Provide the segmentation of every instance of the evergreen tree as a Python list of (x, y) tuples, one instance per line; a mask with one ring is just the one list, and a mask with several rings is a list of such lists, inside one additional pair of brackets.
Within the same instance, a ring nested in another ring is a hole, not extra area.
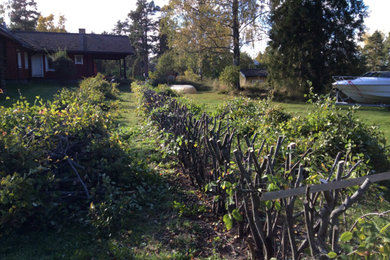
[(147, 78), (149, 71), (149, 55), (152, 53), (158, 53), (158, 44), (159, 36), (158, 38), (159, 20), (155, 17), (160, 10), (159, 6), (155, 5), (154, 1), (149, 2), (146, 0), (137, 0), (137, 6), (136, 10), (130, 12), (127, 19), (123, 21), (118, 20), (114, 27), (113, 32), (116, 34), (128, 35), (136, 53), (136, 57), (133, 62), (132, 67), (132, 72), (133, 76), (138, 76), (142, 75)]
[(371, 71), (378, 71), (386, 69), (387, 65), (386, 55), (385, 52), (384, 37), (382, 33), (378, 31), (375, 31), (372, 35), (367, 37), (366, 41), (362, 51), (365, 58), (366, 64), (367, 69)]
[(5, 8), (3, 4), (0, 4), (0, 25), (4, 25), (2, 24), (6, 21), (4, 19), (5, 17)]
[(138, 0), (136, 10), (129, 13), (128, 17), (131, 23), (129, 24), (130, 39), (134, 48), (135, 48), (137, 54), (140, 58), (141, 64), (143, 69), (143, 73), (146, 78), (148, 77), (149, 69), (149, 54), (155, 52), (155, 44), (158, 40), (157, 34), (159, 23), (157, 19), (154, 19), (155, 14), (161, 9), (153, 3), (155, 1), (148, 2), (145, 0)]
[(386, 65), (386, 70), (390, 70), (390, 33), (388, 33), (388, 34), (384, 41), (384, 49)]
[(31, 31), (35, 31), (35, 30), (40, 14), (37, 10), (37, 3), (33, 0), (11, 0), (8, 7), (9, 11), (10, 21), (10, 29), (14, 30)]
[(358, 49), (355, 39), (363, 34), (363, 24), (366, 13), (366, 7), (362, 0), (320, 0), (316, 1), (298, 0), (288, 0), (284, 1), (272, 0), (270, 20), (271, 24), (268, 63), (270, 80), (276, 85), (285, 89), (291, 95), (297, 96), (308, 91), (307, 82), (312, 81), (315, 91), (320, 92), (325, 91), (325, 86), (331, 83), (331, 75), (343, 75), (355, 72), (360, 63)]

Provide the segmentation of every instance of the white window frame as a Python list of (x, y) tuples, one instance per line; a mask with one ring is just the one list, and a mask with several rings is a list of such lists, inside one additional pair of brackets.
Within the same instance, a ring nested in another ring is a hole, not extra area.
[(17, 51), (17, 58), (18, 68), (21, 69), (22, 67), (22, 59), (21, 52), (19, 51)]
[(48, 55), (45, 55), (45, 70), (46, 72), (51, 71), (55, 71), (55, 69), (51, 67), (49, 67), (49, 59)]
[(83, 55), (75, 55), (74, 58), (74, 63), (78, 65), (83, 65)]
[(28, 69), (29, 68), (28, 57), (28, 53), (26, 52), (24, 52), (24, 63), (25, 69)]

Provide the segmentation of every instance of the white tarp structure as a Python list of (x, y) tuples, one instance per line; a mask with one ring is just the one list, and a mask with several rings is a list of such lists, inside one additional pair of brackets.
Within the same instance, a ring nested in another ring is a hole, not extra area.
[(194, 86), (190, 85), (173, 85), (169, 87), (171, 88), (171, 89), (176, 91), (180, 93), (187, 94), (193, 94), (197, 93), (197, 91)]

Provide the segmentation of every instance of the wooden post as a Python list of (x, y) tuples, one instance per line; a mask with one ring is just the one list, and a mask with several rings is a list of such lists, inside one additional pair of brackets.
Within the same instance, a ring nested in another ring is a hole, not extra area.
[(4, 90), (5, 92), (5, 42), (1, 40), (0, 43), (0, 90), (1, 94)]
[(122, 70), (121, 61), (119, 58), (118, 62), (119, 66), (120, 71), (119, 69), (120, 75), (121, 78), (122, 76)]
[(126, 67), (126, 61), (124, 57), (123, 60), (123, 75), (124, 79), (127, 79), (126, 72), (127, 68)]

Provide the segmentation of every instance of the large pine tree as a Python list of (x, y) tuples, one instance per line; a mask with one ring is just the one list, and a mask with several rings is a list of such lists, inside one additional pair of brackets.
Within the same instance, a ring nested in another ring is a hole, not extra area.
[(146, 78), (148, 77), (149, 69), (149, 57), (150, 53), (154, 52), (155, 45), (158, 40), (158, 36), (157, 33), (159, 24), (157, 19), (153, 16), (161, 9), (153, 3), (155, 1), (148, 2), (145, 0), (137, 0), (137, 7), (135, 11), (131, 11), (128, 16), (130, 21), (129, 30), (129, 34), (131, 42), (137, 53), (140, 62), (143, 69), (143, 73)]
[(33, 31), (35, 30), (40, 13), (37, 10), (37, 3), (33, 0), (11, 0), (9, 4), (8, 9), (10, 10), (9, 14), (10, 18), (10, 27), (12, 30)]
[(366, 7), (362, 0), (320, 0), (316, 1), (298, 0), (288, 0), (284, 1), (272, 0), (270, 21), (272, 26), (270, 33), (270, 42), (269, 77), (278, 86), (286, 89), (288, 93), (294, 96), (308, 91), (307, 82), (311, 81), (316, 91), (321, 93), (331, 81), (331, 76), (353, 73), (358, 68), (359, 58), (356, 38), (363, 33), (363, 24), (366, 13)]
[(365, 41), (365, 44), (362, 51), (366, 62), (366, 66), (368, 70), (372, 71), (385, 70), (388, 64), (384, 41), (384, 37), (382, 33), (378, 31), (375, 31), (372, 35), (368, 36)]

